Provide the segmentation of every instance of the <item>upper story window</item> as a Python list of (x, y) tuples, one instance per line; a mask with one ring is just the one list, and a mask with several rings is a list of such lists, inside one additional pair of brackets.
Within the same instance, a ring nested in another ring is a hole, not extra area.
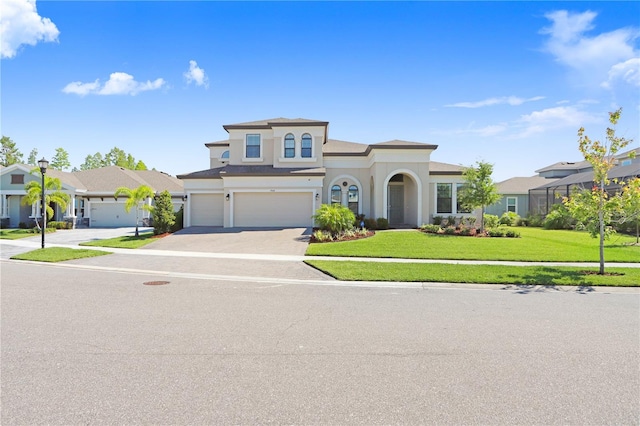
[(301, 156), (304, 158), (311, 158), (312, 156), (312, 138), (310, 134), (304, 134), (302, 137), (301, 152)]
[(226, 150), (221, 154), (220, 159), (222, 161), (228, 161), (229, 159), (229, 150)]
[(11, 184), (24, 184), (24, 175), (22, 174), (12, 174), (11, 177)]
[(284, 157), (287, 158), (294, 158), (295, 156), (295, 139), (293, 134), (290, 133), (285, 136), (284, 141)]
[(259, 134), (247, 134), (246, 137), (245, 158), (261, 158), (261, 142)]

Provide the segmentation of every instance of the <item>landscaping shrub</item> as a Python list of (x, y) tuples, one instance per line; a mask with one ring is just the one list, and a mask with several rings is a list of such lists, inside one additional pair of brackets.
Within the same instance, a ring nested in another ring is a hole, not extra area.
[(334, 237), (346, 230), (352, 229), (355, 219), (355, 215), (348, 207), (337, 204), (322, 204), (313, 217), (315, 221), (322, 230), (330, 232)]
[(381, 230), (385, 230), (389, 228), (389, 224), (388, 219), (384, 218), (378, 218), (377, 217), (376, 222), (377, 229)]
[(18, 227), (18, 228), (23, 229), (28, 229), (28, 227), (26, 223), (24, 222), (19, 222)]
[(447, 235), (455, 235), (456, 231), (455, 227), (451, 226), (447, 226), (449, 227), (444, 228), (444, 233)]
[(495, 229), (490, 229), (487, 231), (489, 236), (492, 237), (504, 237), (505, 235), (505, 231), (502, 231), (504, 230), (497, 228), (493, 228)]
[(520, 233), (514, 230), (513, 230), (510, 229), (505, 232), (505, 236), (509, 238), (519, 238), (521, 237)]
[(442, 223), (443, 217), (441, 216), (434, 216), (433, 219), (433, 224), (436, 225), (440, 226)]
[(72, 229), (72, 223), (70, 222), (55, 221), (51, 221), (46, 224), (47, 228), (62, 229)]
[(484, 227), (489, 229), (493, 228), (497, 228), (499, 224), (499, 219), (497, 215), (485, 214), (484, 217)]
[(535, 214), (527, 217), (526, 222), (527, 220), (527, 224), (522, 226), (541, 227), (542, 227), (544, 223), (544, 217), (540, 214)]
[(365, 222), (365, 215), (363, 214), (359, 214), (355, 216), (357, 217), (356, 218), (354, 223), (354, 227), (357, 228), (361, 228), (365, 227), (364, 220)]
[(170, 193), (166, 190), (165, 190), (155, 197), (155, 204), (151, 209), (153, 220), (154, 234), (157, 235), (164, 234), (170, 232), (171, 228), (175, 223), (175, 215)]
[(445, 225), (447, 226), (451, 226), (455, 227), (456, 225), (456, 217), (454, 216), (449, 216), (446, 218), (446, 222)]
[(321, 230), (316, 230), (312, 235), (314, 241), (319, 243), (333, 241), (333, 237), (330, 232), (325, 231)]
[(442, 228), (438, 225), (434, 224), (424, 224), (420, 226), (420, 230), (427, 233), (436, 233)]
[(543, 225), (544, 229), (573, 229), (576, 221), (571, 215), (569, 211), (564, 204), (554, 204), (551, 209), (551, 210), (544, 220)]
[(517, 213), (513, 212), (506, 212), (500, 217), (499, 221), (500, 225), (513, 226), (517, 225), (518, 221), (520, 217)]
[(469, 216), (465, 218), (465, 223), (470, 227), (474, 227), (475, 224), (477, 220), (478, 219), (474, 216)]
[(182, 229), (183, 229), (184, 207), (185, 206), (181, 206), (179, 210), (175, 213), (175, 221), (171, 228), (170, 232), (176, 232)]
[(365, 227), (366, 229), (375, 230), (377, 229), (377, 221), (373, 218), (367, 218), (363, 221), (365, 222)]

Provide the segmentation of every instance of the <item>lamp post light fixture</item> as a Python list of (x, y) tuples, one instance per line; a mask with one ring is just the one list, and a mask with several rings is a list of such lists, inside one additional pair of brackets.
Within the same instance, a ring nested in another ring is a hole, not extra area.
[(42, 194), (41, 195), (41, 213), (42, 217), (41, 242), (41, 248), (44, 249), (45, 247), (46, 220), (46, 214), (45, 191), (45, 177), (46, 171), (49, 163), (44, 157), (38, 161), (38, 165), (40, 168), (42, 178), (41, 183)]

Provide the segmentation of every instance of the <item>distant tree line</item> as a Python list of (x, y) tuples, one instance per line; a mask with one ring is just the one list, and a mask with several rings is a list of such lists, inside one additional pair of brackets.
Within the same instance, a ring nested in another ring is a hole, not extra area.
[[(105, 154), (98, 152), (92, 155), (87, 155), (84, 162), (78, 167), (71, 167), (68, 152), (62, 147), (56, 148), (54, 156), (49, 163), (49, 167), (56, 170), (66, 171), (70, 169), (73, 171), (93, 169), (113, 165), (133, 170), (148, 170), (146, 164), (141, 160), (136, 160), (132, 155), (117, 147), (115, 147)], [(17, 163), (24, 163), (24, 157), (14, 141), (9, 137), (3, 135), (1, 139), (0, 158), (0, 165), (7, 166)], [(38, 157), (38, 150), (34, 147), (30, 152), (27, 158), (26, 164), (37, 166)]]

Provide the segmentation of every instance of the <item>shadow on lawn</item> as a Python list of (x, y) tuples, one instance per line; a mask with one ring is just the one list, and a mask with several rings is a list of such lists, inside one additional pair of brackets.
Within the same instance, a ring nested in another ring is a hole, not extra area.
[[(587, 284), (584, 273), (580, 271), (568, 271), (545, 267), (539, 267), (531, 274), (520, 276), (507, 274), (508, 278), (513, 278), (514, 284), (505, 286), (503, 289), (518, 289), (515, 294), (524, 294), (554, 291), (567, 291), (566, 285), (575, 286), (579, 287), (575, 291), (578, 293), (585, 294), (595, 291), (593, 287)], [(557, 282), (568, 283), (564, 285), (557, 285)]]

